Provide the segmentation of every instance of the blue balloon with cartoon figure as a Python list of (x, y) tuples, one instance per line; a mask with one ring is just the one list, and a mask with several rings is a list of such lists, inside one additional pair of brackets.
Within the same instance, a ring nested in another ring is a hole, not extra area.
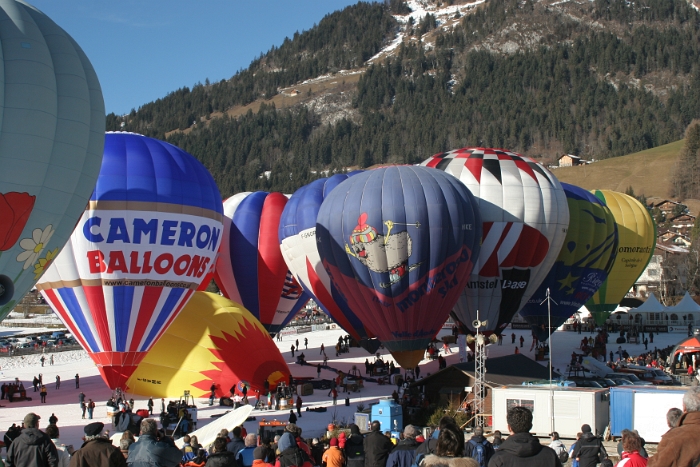
[(370, 170), (349, 178), (331, 191), (324, 200), (318, 213), (316, 229), (317, 246), (326, 272), (351, 309), (392, 354), (398, 363), (405, 368), (414, 368), (422, 358), (425, 348), (441, 328), (465, 285), (479, 252), (483, 225), (476, 201), (467, 187), (455, 178), (436, 169), (414, 166), (396, 166)]

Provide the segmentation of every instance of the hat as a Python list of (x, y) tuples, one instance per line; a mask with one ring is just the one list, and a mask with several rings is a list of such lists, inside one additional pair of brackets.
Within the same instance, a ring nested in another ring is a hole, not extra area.
[(286, 431), (281, 437), (278, 443), (278, 448), (280, 452), (282, 452), (287, 449), (291, 447), (296, 446), (296, 442), (292, 434)]
[(102, 431), (104, 427), (104, 423), (100, 422), (94, 422), (89, 424), (84, 427), (84, 432), (86, 436), (95, 436), (99, 435)]
[(257, 446), (253, 451), (253, 459), (256, 460), (264, 460), (266, 456), (265, 455), (265, 449), (261, 446)]
[(410, 438), (415, 438), (419, 433), (418, 429), (414, 426), (409, 424), (404, 429), (403, 433), (405, 437)]
[(592, 431), (591, 426), (587, 424), (583, 424), (581, 427), (581, 431), (584, 433), (591, 433)]
[(330, 445), (331, 447), (336, 446), (337, 448), (338, 444), (338, 439), (334, 437), (330, 439)]
[(293, 423), (289, 423), (285, 428), (285, 431), (291, 433), (295, 435), (298, 433), (298, 429), (297, 425)]
[(36, 428), (38, 423), (38, 421), (41, 417), (38, 415), (34, 413), (28, 413), (24, 418), (24, 424), (25, 428)]

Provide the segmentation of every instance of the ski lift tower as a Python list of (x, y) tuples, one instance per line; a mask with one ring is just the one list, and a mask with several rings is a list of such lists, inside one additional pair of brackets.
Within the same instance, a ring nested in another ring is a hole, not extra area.
[(467, 336), (467, 343), (474, 344), (475, 350), (475, 367), (474, 402), (475, 426), (479, 427), (483, 427), (485, 422), (484, 413), (485, 374), (486, 372), (486, 345), (497, 342), (497, 337), (494, 333), (488, 337), (480, 333), (480, 327), (487, 327), (488, 321), (480, 321), (478, 318), (478, 309), (477, 312), (477, 319), (472, 322), (472, 326), (476, 329), (476, 336)]

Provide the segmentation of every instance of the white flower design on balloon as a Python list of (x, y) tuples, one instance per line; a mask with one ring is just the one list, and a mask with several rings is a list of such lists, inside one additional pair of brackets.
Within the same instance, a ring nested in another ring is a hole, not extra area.
[(51, 238), (55, 230), (53, 229), (51, 223), (43, 230), (39, 228), (33, 230), (31, 238), (25, 238), (20, 241), (20, 245), (24, 251), (17, 256), (17, 262), (24, 262), (23, 269), (28, 269), (39, 257)]

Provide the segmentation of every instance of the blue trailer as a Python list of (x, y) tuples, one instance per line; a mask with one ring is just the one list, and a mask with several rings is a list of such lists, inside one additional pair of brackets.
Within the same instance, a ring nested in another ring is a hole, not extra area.
[(663, 386), (622, 386), (610, 388), (610, 409), (611, 431), (612, 436), (620, 437), (623, 429), (636, 429), (646, 442), (658, 443), (663, 435), (668, 429), (666, 422), (666, 414), (669, 409), (676, 407), (683, 410), (682, 398), (688, 388)]

